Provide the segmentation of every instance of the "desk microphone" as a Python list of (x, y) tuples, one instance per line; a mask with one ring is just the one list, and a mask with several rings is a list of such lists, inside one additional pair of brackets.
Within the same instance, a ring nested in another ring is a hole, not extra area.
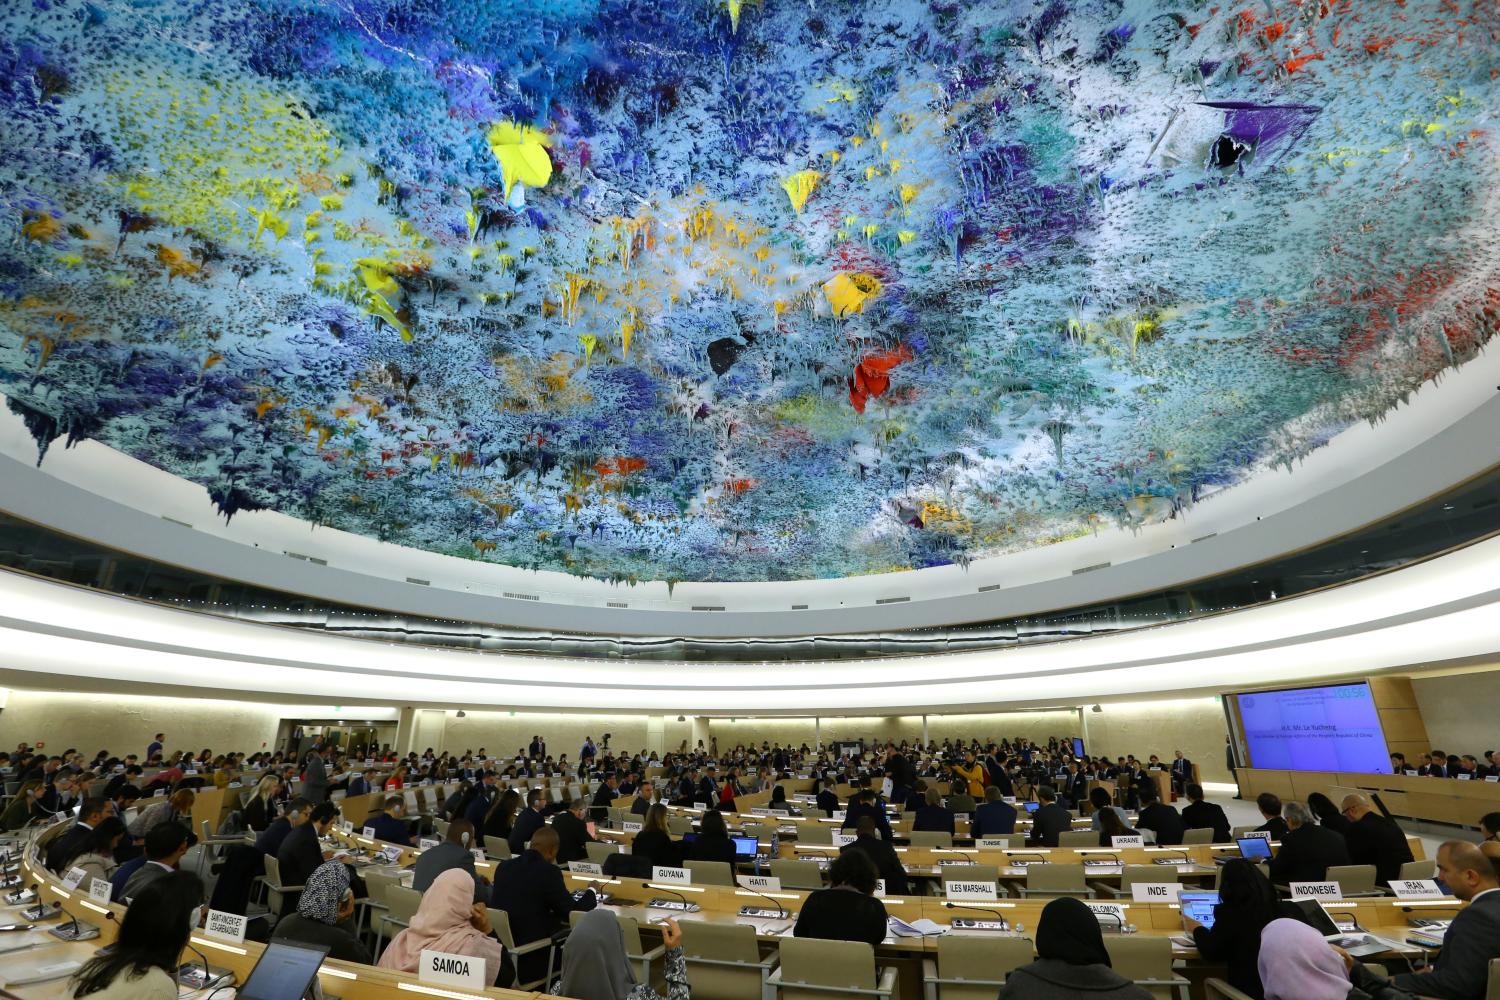
[(648, 883), (649, 887), (664, 892), (676, 897), (683, 903), (683, 912), (697, 912), (701, 909), (697, 904), (693, 903), (684, 895), (676, 891), (666, 887), (658, 883)]
[[(209, 961), (204, 953), (194, 946), (190, 934), (185, 947), (202, 961), (203, 969), (203, 981), (195, 988), (200, 989), (206, 989), (220, 982), (233, 973), (222, 973), (216, 976), (212, 972)], [(190, 962), (185, 969), (190, 972), (193, 968)], [(193, 985), (189, 983), (184, 985)]]
[(1007, 861), (1013, 861), (1018, 857), (1033, 857), (1038, 859), (1038, 863), (1047, 863), (1047, 859), (1045, 855), (1032, 852), (1016, 852), (1012, 853), (1007, 853)]
[(785, 919), (789, 914), (783, 905), (775, 898), (757, 890), (746, 886), (739, 886), (743, 891), (747, 891), (770, 901), (775, 905), (778, 911), (777, 919)]
[(1120, 913), (1110, 910), (1093, 911), (1096, 918), (1107, 916), (1113, 918), (1117, 921), (1119, 933), (1123, 934), (1127, 933), (1127, 925)]
[[(1184, 863), (1193, 863), (1193, 858), (1186, 851), (1174, 850), (1169, 853), (1180, 855)], [(1154, 859), (1155, 863), (1175, 863), (1159, 856)]]
[(949, 901), (944, 904), (947, 909), (962, 909), (988, 913), (992, 915), (998, 920), (1001, 925), (1001, 930), (1010, 930), (1009, 925), (1004, 916), (1000, 911), (994, 909), (957, 903)]
[(946, 853), (955, 853), (961, 855), (964, 859), (966, 863), (971, 864), (975, 863), (972, 857), (965, 852), (951, 848), (944, 849)]

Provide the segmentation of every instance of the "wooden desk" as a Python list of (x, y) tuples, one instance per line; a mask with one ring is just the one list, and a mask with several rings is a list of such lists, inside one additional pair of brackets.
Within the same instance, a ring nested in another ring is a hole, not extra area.
[(1264, 792), (1271, 792), (1285, 799), (1305, 800), (1310, 793), (1319, 792), (1329, 796), (1337, 806), (1346, 791), (1376, 792), (1394, 816), (1476, 829), (1483, 815), (1500, 809), (1500, 783), (1403, 775), (1279, 770), (1241, 768), (1237, 770), (1242, 794), (1248, 799)]

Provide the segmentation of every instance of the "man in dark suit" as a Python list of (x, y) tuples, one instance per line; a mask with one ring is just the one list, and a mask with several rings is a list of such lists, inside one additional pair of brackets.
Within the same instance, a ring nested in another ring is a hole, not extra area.
[(636, 791), (637, 793), (631, 803), (630, 809), (631, 815), (643, 816), (648, 812), (651, 805), (654, 789), (653, 781), (646, 780), (641, 782)]
[(92, 831), (105, 816), (110, 803), (101, 798), (90, 797), (82, 800), (77, 822), (48, 845), (45, 856), (45, 866), (54, 873), (61, 873), (61, 865), (72, 859)]
[(564, 864), (574, 861), (582, 861), (587, 860), (586, 844), (596, 840), (590, 834), (584, 818), (585, 805), (581, 797), (570, 801), (565, 811), (555, 814), (551, 826), (557, 835), (559, 842), (557, 861)]
[(877, 797), (869, 788), (861, 788), (852, 799), (845, 811), (845, 819), (841, 825), (842, 829), (857, 829), (859, 821), (863, 818), (869, 818), (882, 839), (889, 844), (893, 839), (893, 834), (884, 811), (877, 803)]
[(300, 795), (317, 805), (328, 799), (329, 779), (320, 744), (315, 744), (309, 752), (304, 765), (303, 780)]
[(443, 842), (424, 851), (415, 864), (412, 888), (420, 892), (425, 892), (437, 876), (450, 869), (458, 868), (467, 871), (475, 881), (475, 902), (483, 902), (488, 897), (489, 887), (476, 874), (474, 860), (471, 850), (475, 839), (473, 827), (467, 820), (459, 819), (450, 823)]
[(1377, 872), (1376, 882), (1386, 886), (1392, 878), (1398, 878), (1401, 866), (1414, 859), (1404, 833), (1396, 823), (1374, 811), (1368, 798), (1362, 794), (1352, 794), (1345, 797), (1341, 804), (1342, 813), (1352, 824), (1345, 834), (1352, 863), (1375, 865)]
[(534, 735), (528, 747), (528, 755), (531, 759), (538, 760), (544, 759), (546, 754), (545, 745), (545, 741), (538, 735)]
[(1041, 805), (1032, 815), (1033, 823), (1031, 835), (1028, 839), (1028, 845), (1035, 846), (1059, 847), (1059, 834), (1072, 829), (1072, 815), (1056, 803), (1057, 792), (1050, 785), (1042, 785), (1037, 788), (1036, 796)]
[(904, 868), (890, 840), (879, 837), (874, 819), (868, 815), (860, 816), (855, 828), (856, 839), (840, 848), (841, 854), (855, 851), (865, 854), (875, 866), (880, 878), (885, 881), (885, 891), (887, 895), (908, 895), (909, 887)]
[(1190, 761), (1186, 758), (1181, 750), (1176, 750), (1170, 767), (1174, 791), (1181, 792), (1192, 779), (1192, 766)]
[(1142, 786), (1140, 793), (1141, 806), (1136, 824), (1137, 829), (1153, 831), (1156, 844), (1162, 846), (1176, 846), (1182, 843), (1186, 827), (1182, 818), (1174, 807), (1160, 801), (1155, 783)]
[(463, 818), (467, 819), (478, 831), (484, 828), (485, 818), (498, 793), (496, 786), (496, 774), (492, 771), (486, 770), (481, 777), (467, 806)]
[(1419, 973), (1401, 974), (1392, 977), (1392, 986), (1428, 997), (1460, 999), (1485, 996), (1489, 963), (1500, 956), (1500, 880), (1491, 862), (1476, 845), (1458, 841), (1449, 841), (1440, 846), (1437, 857), (1438, 875), (1454, 896), (1469, 904), (1455, 915), (1443, 941), (1442, 950), (1430, 969)]
[(513, 855), (520, 855), (525, 849), (526, 842), (544, 825), (545, 794), (541, 788), (532, 788), (527, 792), (526, 807), (517, 816), (507, 842)]
[(1271, 881), (1279, 886), (1296, 882), (1325, 880), (1328, 867), (1352, 865), (1347, 843), (1341, 834), (1317, 824), (1306, 807), (1301, 802), (1289, 802), (1284, 807), (1284, 816), (1288, 825), (1288, 833), (1282, 838), (1280, 848), (1268, 865)]
[[(307, 822), (293, 828), (286, 836), (277, 853), (277, 859), (280, 868), (281, 884), (301, 887), (326, 858), (319, 841), (332, 826), (338, 814), (337, 806), (328, 802), (323, 802), (314, 806)], [(300, 893), (287, 893), (284, 897), (284, 912), (295, 912)]]
[(383, 808), (371, 812), (364, 821), (362, 829), (372, 829), (374, 838), (381, 841), (409, 846), (414, 842), (408, 821), (404, 818), (405, 810), (405, 802), (402, 795), (394, 794), (385, 798), (382, 804)]
[[(531, 847), (501, 865), (496, 873), (490, 908), (506, 911), (514, 941), (519, 946), (550, 937), (567, 926), (568, 914), (574, 910), (587, 911), (596, 908), (597, 898), (592, 889), (585, 890), (580, 899), (575, 900), (566, 887), (561, 870), (556, 865), (559, 841), (557, 833), (551, 827), (541, 826), (531, 836)], [(547, 967), (547, 955), (543, 949), (520, 958), (520, 980), (530, 982), (544, 978)]]
[[(591, 818), (596, 822), (604, 822), (608, 817), (608, 811), (618, 796), (618, 778), (611, 772), (600, 784), (595, 793), (592, 803)], [(565, 857), (564, 860), (578, 860)]]
[(366, 795), (376, 790), (376, 783), (375, 779), (376, 773), (374, 769), (369, 769), (351, 778), (347, 787), (346, 797), (351, 798), (362, 795)]
[(1228, 843), (1231, 839), (1231, 828), (1228, 818), (1220, 805), (1204, 802), (1204, 790), (1200, 784), (1190, 783), (1186, 786), (1186, 794), (1191, 803), (1182, 809), (1181, 816), (1188, 829), (1212, 829), (1214, 843)]
[(1279, 841), (1287, 834), (1287, 825), (1282, 816), (1282, 801), (1275, 793), (1263, 792), (1256, 797), (1257, 807), (1266, 821), (1255, 830), (1259, 832), (1270, 832), (1272, 840)]
[(985, 792), (985, 802), (977, 806), (971, 818), (971, 835), (976, 838), (1001, 836), (1014, 833), (1017, 814), (1016, 809), (1008, 803), (1004, 802), (1001, 789), (995, 785), (989, 785)]

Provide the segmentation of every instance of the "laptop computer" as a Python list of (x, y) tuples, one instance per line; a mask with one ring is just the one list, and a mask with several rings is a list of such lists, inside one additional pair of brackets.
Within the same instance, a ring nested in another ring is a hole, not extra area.
[(239, 1000), (297, 1000), (305, 995), (315, 980), (319, 968), (330, 948), (319, 946), (274, 939), (267, 946), (238, 993)]
[[(1272, 856), (1269, 839), (1245, 837), (1236, 839), (1236, 843), (1240, 852), (1238, 859), (1243, 859), (1258, 864), (1269, 860)], [(1237, 858), (1220, 857), (1215, 859), (1216, 864), (1222, 865)]]
[(753, 860), (758, 852), (758, 842), (756, 837), (736, 836), (732, 838), (735, 844), (737, 860)]
[(1202, 892), (1181, 892), (1179, 899), (1182, 914), (1193, 919), (1207, 928), (1213, 928), (1215, 917), (1215, 907), (1220, 903), (1220, 894), (1216, 891), (1206, 891)]

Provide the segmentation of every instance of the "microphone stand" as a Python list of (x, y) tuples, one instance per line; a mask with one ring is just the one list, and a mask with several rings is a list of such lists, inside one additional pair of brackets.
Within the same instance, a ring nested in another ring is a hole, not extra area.
[(202, 961), (202, 982), (195, 982), (193, 978), (197, 971), (190, 961), (178, 969), (177, 978), (179, 984), (197, 990), (208, 989), (233, 977), (232, 971), (225, 969), (216, 969), (211, 966), (206, 955), (192, 944), (191, 933), (185, 947)]
[(1000, 924), (999, 930), (1004, 931), (1010, 930), (1010, 926), (1000, 911), (989, 908), (957, 903), (949, 901), (944, 904), (947, 909), (962, 909), (988, 913), (994, 916)]
[(701, 908), (699, 905), (692, 902), (684, 895), (659, 883), (647, 882), (647, 886), (656, 890), (668, 893), (682, 902), (683, 906), (683, 912), (698, 912)]
[[(745, 886), (738, 886), (741, 891), (749, 892), (768, 900), (776, 906), (778, 913), (775, 919), (780, 920), (785, 919), (789, 916), (788, 912), (779, 900), (755, 889)], [(746, 908), (741, 908), (742, 915), (749, 915), (743, 913)]]

